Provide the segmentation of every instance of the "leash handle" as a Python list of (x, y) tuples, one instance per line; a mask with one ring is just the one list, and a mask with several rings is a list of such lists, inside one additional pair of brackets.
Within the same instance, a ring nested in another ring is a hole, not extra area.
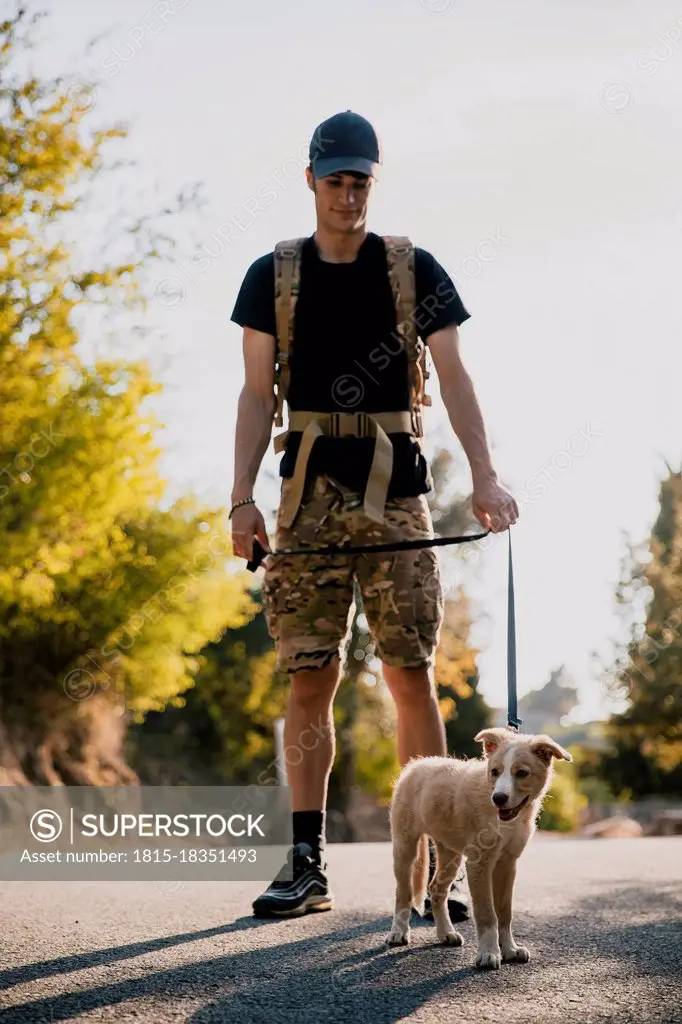
[(508, 570), (508, 608), (507, 653), (508, 728), (518, 732), (522, 720), (518, 718), (517, 686), (515, 609), (513, 570), (511, 538), (511, 528), (508, 528), (509, 539)]
[(254, 537), (253, 544), (252, 557), (247, 563), (246, 569), (254, 573), (261, 563), (266, 554), (265, 550), (260, 543), (257, 538)]

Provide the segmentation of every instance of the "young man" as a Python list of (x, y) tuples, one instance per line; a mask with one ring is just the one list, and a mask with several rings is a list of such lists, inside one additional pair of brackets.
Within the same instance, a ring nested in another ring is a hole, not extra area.
[[(246, 273), (231, 319), (242, 327), (245, 380), (238, 407), (231, 517), (234, 554), (250, 559), (255, 536), (266, 551), (271, 551), (262, 516), (252, 498), (256, 477), (270, 439), (275, 410), (274, 365), (280, 364), (289, 410), (289, 429), (275, 447), (285, 451), (280, 465), (282, 487), (276, 534), (276, 548), (321, 547), (331, 544), (373, 544), (434, 535), (426, 495), (432, 487), (431, 472), (419, 447), (420, 419), (413, 406), (414, 394), (421, 398), (423, 381), (415, 361), (416, 329), (429, 349), (451, 424), (467, 455), (473, 479), (473, 510), (480, 522), (497, 533), (517, 521), (517, 504), (496, 480), (477, 397), (459, 355), (458, 328), (469, 316), (450, 277), (429, 252), (388, 241), (366, 229), (368, 207), (382, 153), (371, 123), (349, 110), (323, 121), (312, 137), (306, 178), (315, 198), (316, 230), (312, 236), (256, 260)], [(437, 701), (433, 665), (444, 610), (435, 549), (426, 549), (334, 558), (267, 555), (263, 591), (268, 628), (277, 646), (279, 668), (289, 674), (291, 683), (284, 733), (285, 747), (298, 752), (286, 765), (293, 802), (293, 881), (276, 880), (252, 905), (256, 916), (291, 916), (332, 907), (324, 853), (327, 788), (336, 746), (331, 705), (340, 680), (340, 654), (347, 636), (356, 580), (384, 677), (398, 708), (398, 755), (402, 765), (413, 756), (446, 754), (445, 732)], [(467, 916), (466, 898), (454, 886), (450, 901), (451, 918), (459, 921)], [(405, 308), (413, 282), (416, 308)]]

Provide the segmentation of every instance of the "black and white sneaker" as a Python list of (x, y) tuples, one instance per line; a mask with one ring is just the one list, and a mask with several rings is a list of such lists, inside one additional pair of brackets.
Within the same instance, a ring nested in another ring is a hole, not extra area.
[(331, 910), (333, 906), (333, 895), (329, 888), (327, 877), (323, 868), (312, 856), (312, 849), (306, 844), (302, 843), (293, 847), (288, 856), (288, 864), (292, 867), (293, 877), (289, 882), (276, 878), (262, 895), (253, 902), (254, 917), (292, 917), (301, 916), (309, 912)]
[[(464, 922), (469, 919), (469, 903), (468, 896), (461, 883), (465, 881), (465, 873), (463, 868), (451, 886), (447, 902), (450, 919), (453, 924)], [(428, 885), (430, 886), (433, 880), (436, 868), (435, 847), (429, 837), (429, 876)], [(433, 921), (432, 904), (428, 890), (424, 903), (423, 919)]]

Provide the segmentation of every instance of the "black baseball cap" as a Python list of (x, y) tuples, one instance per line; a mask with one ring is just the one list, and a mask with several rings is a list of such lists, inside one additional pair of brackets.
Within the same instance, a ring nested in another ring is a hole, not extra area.
[(318, 178), (345, 171), (354, 171), (371, 176), (376, 176), (376, 171), (381, 162), (382, 156), (380, 142), (374, 129), (370, 122), (350, 109), (332, 116), (320, 124), (315, 130), (309, 148), (309, 156), (313, 177)]

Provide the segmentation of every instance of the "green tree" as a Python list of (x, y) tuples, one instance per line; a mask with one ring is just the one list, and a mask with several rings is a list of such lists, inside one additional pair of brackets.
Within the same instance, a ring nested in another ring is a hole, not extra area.
[(198, 653), (226, 629), (244, 625), (256, 610), (242, 575), (225, 573), (230, 538), (221, 511), (205, 509), (186, 497), (162, 511), (164, 489), (149, 402), (159, 390), (145, 361), (83, 360), (79, 327), (88, 311), (145, 308), (144, 273), (159, 252), (159, 240), (152, 226), (120, 227), (119, 253), (130, 235), (131, 259), (88, 268), (64, 241), (90, 187), (106, 169), (106, 146), (127, 134), (117, 127), (86, 133), (83, 115), (61, 80), (44, 81), (16, 70), (27, 30), (24, 11), (0, 26), (0, 782), (112, 784), (137, 781), (121, 755), (127, 719), (165, 705), (191, 686), (199, 666)]
[(132, 727), (130, 738), (131, 761), (143, 782), (150, 784), (213, 784), (243, 785), (261, 780), (270, 784), (276, 778), (274, 732), (275, 721), (285, 713), (289, 690), (287, 677), (275, 670), (276, 656), (263, 613), (260, 591), (255, 590), (252, 597), (259, 612), (240, 628), (226, 631), (218, 641), (207, 645), (199, 657), (200, 665), (195, 684), (176, 704), (162, 711), (149, 713), (143, 722)]
[(543, 802), (543, 806), (538, 821), (538, 828), (548, 831), (573, 832), (579, 827), (581, 812), (588, 806), (588, 798), (580, 789), (578, 778), (578, 770), (575, 763), (562, 761), (554, 772), (550, 787)]
[(617, 600), (628, 620), (630, 637), (626, 652), (604, 683), (607, 693), (628, 698), (625, 711), (611, 717), (607, 729), (610, 748), (602, 759), (602, 771), (605, 779), (617, 793), (633, 797), (657, 794), (679, 797), (682, 791), (682, 473), (671, 470), (659, 487), (659, 512), (645, 553), (630, 551), (617, 591)]

